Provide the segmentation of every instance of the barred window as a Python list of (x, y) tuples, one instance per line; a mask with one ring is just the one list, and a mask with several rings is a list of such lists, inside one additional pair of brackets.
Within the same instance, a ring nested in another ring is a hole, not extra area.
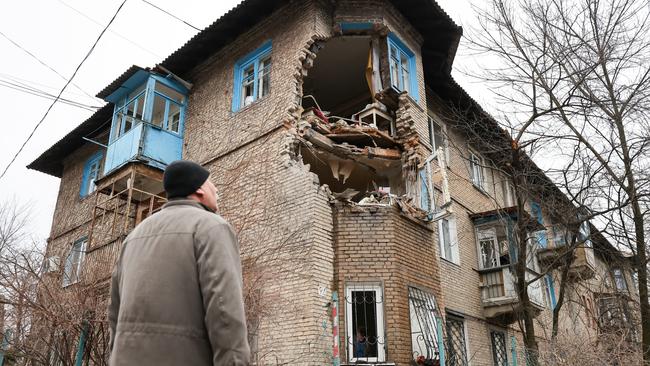
[(508, 366), (507, 354), (506, 339), (505, 333), (501, 331), (495, 330), (490, 330), (492, 350), (494, 363), (495, 366)]
[(464, 321), (461, 317), (456, 317), (451, 315), (447, 315), (446, 323), (447, 339), (447, 366), (468, 366), (466, 339), (465, 334)]
[(409, 305), (411, 329), (412, 351), (413, 356), (416, 361), (439, 360), (437, 328), (438, 322), (437, 317), (439, 314), (434, 295), (414, 287), (409, 287)]
[(352, 284), (347, 286), (345, 299), (346, 303), (346, 324), (347, 338), (346, 347), (348, 355), (349, 362), (381, 362), (385, 361), (385, 343), (383, 313), (383, 291), (381, 285), (365, 284)]

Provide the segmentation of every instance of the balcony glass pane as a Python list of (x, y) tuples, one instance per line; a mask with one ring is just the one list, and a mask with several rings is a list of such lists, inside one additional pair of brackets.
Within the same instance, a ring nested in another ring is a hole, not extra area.
[(159, 82), (156, 82), (155, 87), (155, 91), (162, 94), (172, 100), (177, 102), (178, 103), (182, 104), (184, 101), (184, 95), (177, 91)]

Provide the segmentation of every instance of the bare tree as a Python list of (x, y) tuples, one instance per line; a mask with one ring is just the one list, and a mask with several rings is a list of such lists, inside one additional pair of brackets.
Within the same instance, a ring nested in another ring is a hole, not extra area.
[[(493, 82), (510, 126), (516, 132), (517, 138), (525, 136), (530, 143), (527, 147), (535, 147), (547, 153), (561, 151), (565, 165), (555, 170), (557, 183), (563, 183), (563, 190), (583, 206), (590, 208), (584, 218), (594, 218), (603, 223), (605, 233), (621, 248), (627, 248), (634, 253), (636, 270), (638, 274), (644, 361), (650, 363), (650, 306), (648, 299), (647, 250), (645, 240), (648, 218), (648, 176), (650, 136), (650, 62), (650, 10), (646, 0), (525, 0), (519, 1), (493, 0), (487, 9), (480, 10), (480, 29), (469, 38), (473, 48), (496, 57), (496, 63), (479, 76), (484, 80)], [(536, 346), (531, 340), (526, 346), (535, 352)]]

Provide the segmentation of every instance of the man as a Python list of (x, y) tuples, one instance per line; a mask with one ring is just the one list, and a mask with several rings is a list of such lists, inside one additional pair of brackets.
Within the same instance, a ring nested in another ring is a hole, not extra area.
[(111, 296), (108, 315), (110, 326), (110, 365), (247, 365), (249, 361), (249, 350), (243, 302), (241, 266), (237, 241), (229, 224), (217, 214), (217, 192), (209, 177), (209, 172), (198, 164), (188, 161), (175, 161), (168, 166), (164, 173), (163, 184), (169, 200), (159, 212), (143, 221), (126, 238), (118, 261), (112, 275)]

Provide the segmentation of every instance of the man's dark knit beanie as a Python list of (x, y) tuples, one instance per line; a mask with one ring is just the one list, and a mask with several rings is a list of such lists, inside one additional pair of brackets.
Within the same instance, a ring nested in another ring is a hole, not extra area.
[(185, 160), (177, 160), (168, 165), (164, 172), (163, 181), (164, 188), (167, 193), (167, 199), (182, 197), (186, 197), (195, 192), (207, 179), (210, 173), (200, 165), (194, 162)]

